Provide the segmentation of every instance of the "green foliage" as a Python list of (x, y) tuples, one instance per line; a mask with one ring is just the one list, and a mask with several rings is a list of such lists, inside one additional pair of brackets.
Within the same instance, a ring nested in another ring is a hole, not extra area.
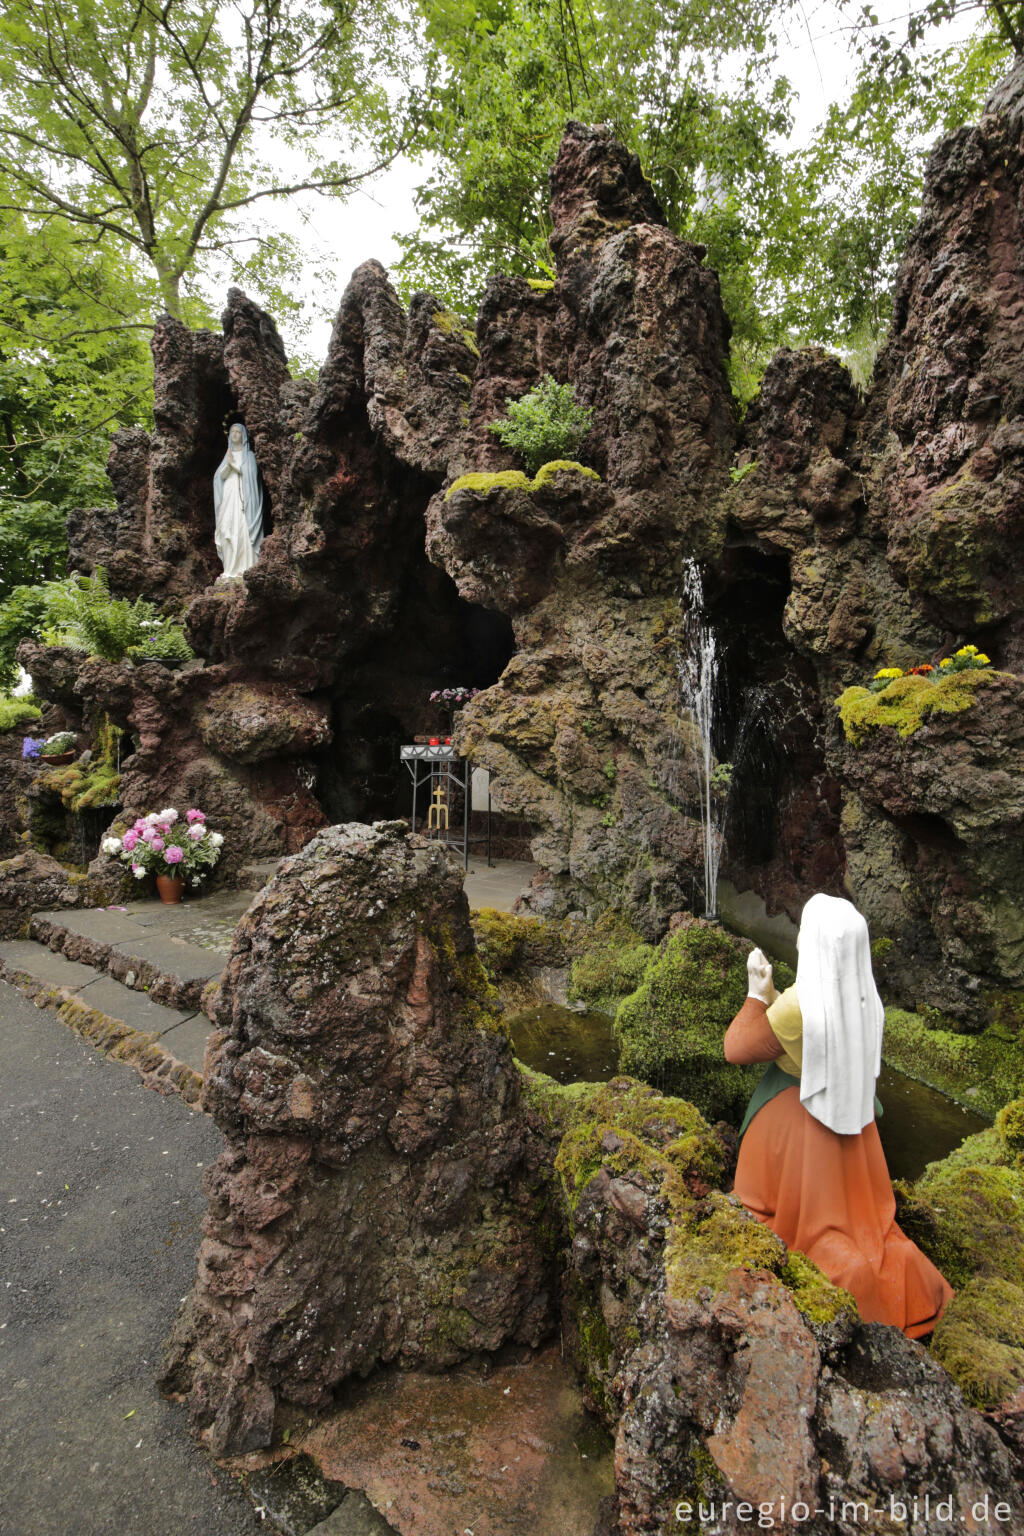
[(106, 245), (59, 222), (32, 223), (8, 206), (17, 200), (9, 183), (9, 167), (0, 167), (0, 416), (4, 429), (0, 436), (0, 604), (14, 589), (54, 578), (62, 572), (66, 553), (65, 519), (68, 508), (108, 502), (110, 493), (104, 470), (111, 434), (116, 428), (149, 424), (152, 391), (145, 287)]
[(143, 639), (127, 647), (127, 656), (134, 662), (158, 661), (168, 664), (188, 661), (194, 658), (194, 654), (181, 627), (170, 622), (163, 621), (156, 626), (148, 628)]
[(642, 3), (597, 11), (550, 0), (419, 0), (424, 21), (425, 141), (433, 153), (430, 174), (417, 191), (424, 224), (400, 242), (405, 250), (396, 275), (405, 295), (424, 286), (461, 308), (473, 306), (490, 271), (515, 271), (540, 290), (537, 268), (549, 258), (548, 172), (568, 118), (604, 123), (638, 156), (675, 232), (705, 245), (733, 325), (729, 380), (742, 407), (751, 399), (774, 346), (808, 340), (843, 348), (858, 382), (864, 383), (889, 320), (893, 270), (919, 210), (925, 156), (937, 134), (977, 119), (981, 105), (1009, 60), (1007, 44), (982, 17), (973, 36), (942, 52), (924, 52), (920, 29), (902, 70), (884, 70), (867, 57), (848, 102), (835, 104), (810, 147), (788, 155), (780, 148), (790, 129), (791, 84), (779, 71), (776, 29), (791, 9), (788, 1), (733, 0), (727, 5)]
[(13, 730), (41, 719), (41, 711), (33, 698), (27, 696), (14, 698), (8, 693), (0, 693), (0, 732)]
[[(268, 199), (307, 189), (341, 195), (389, 160), (408, 130), (408, 97), (399, 83), (403, 26), (384, 5), (327, 4), (322, 0), (255, 0), (243, 9), (219, 0), (169, 0), (126, 7), (109, 0), (8, 0), (0, 14), (0, 136), (13, 205), (35, 228), (49, 222), (99, 241), (147, 267), (170, 314), (182, 314), (182, 288), (200, 267), (227, 260), (236, 276), (248, 275), (282, 299), (298, 243), (254, 226), (253, 213)], [(335, 157), (339, 133), (369, 150), (370, 169), (356, 170), (351, 158)], [(287, 151), (295, 179), (273, 170), (268, 143)], [(390, 91), (374, 77), (391, 76)]]
[(974, 706), (979, 689), (989, 686), (996, 674), (984, 670), (950, 671), (938, 674), (934, 682), (927, 677), (909, 674), (897, 677), (877, 691), (863, 687), (849, 687), (836, 701), (846, 739), (854, 746), (862, 745), (873, 729), (887, 727), (896, 729), (901, 737), (908, 738), (935, 715), (960, 713)]
[(733, 484), (739, 484), (756, 470), (759, 462), (755, 459), (751, 459), (744, 464), (730, 467), (729, 473), (730, 479)]
[(646, 969), (640, 985), (621, 1005), (616, 1016), (616, 1030), (622, 1040), (621, 1069), (692, 1100), (710, 1120), (725, 1118), (738, 1124), (763, 1068), (734, 1066), (724, 1061), (723, 1041), (726, 1030), (743, 1003), (747, 993), (746, 944), (709, 923), (695, 922), (667, 937)]
[(494, 490), (517, 489), (531, 494), (541, 488), (557, 473), (571, 473), (599, 481), (601, 477), (592, 469), (574, 461), (558, 460), (551, 463), (543, 464), (531, 481), (521, 470), (510, 470), (490, 472), (472, 472), (458, 477), (447, 490), (445, 500), (450, 499), (457, 491), (468, 490), (480, 495), (490, 495)]
[(46, 586), (46, 616), (53, 629), (45, 634), (52, 642), (67, 645), (114, 662), (124, 659), (131, 647), (144, 645), (149, 628), (160, 623), (158, 611), (152, 603), (139, 598), (133, 602), (111, 597), (104, 567), (97, 567), (93, 577), (77, 575)]
[(46, 622), (46, 586), (22, 587), (14, 589), (0, 606), (0, 687), (9, 689), (16, 684), (19, 676), (16, 654), (18, 644), (24, 639), (39, 632)]
[(506, 400), (506, 418), (491, 423), (489, 429), (504, 445), (520, 455), (529, 473), (536, 475), (552, 461), (577, 456), (592, 423), (593, 408), (578, 405), (572, 383), (560, 384), (548, 373), (536, 387), (516, 401)]

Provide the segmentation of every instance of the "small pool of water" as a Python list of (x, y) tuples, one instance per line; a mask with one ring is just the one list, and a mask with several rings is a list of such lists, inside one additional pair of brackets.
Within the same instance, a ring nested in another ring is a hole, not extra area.
[(544, 1004), (514, 1015), (509, 1021), (513, 1048), (518, 1059), (533, 1070), (543, 1072), (559, 1083), (609, 1081), (618, 1071), (619, 1048), (611, 1017), (601, 1013), (579, 1012), (554, 1004)]
[(885, 1112), (877, 1123), (891, 1178), (917, 1179), (928, 1163), (944, 1158), (969, 1136), (988, 1128), (990, 1122), (955, 1103), (933, 1089), (910, 1078), (890, 1067), (883, 1065), (877, 1084), (877, 1094)]
[[(952, 1102), (938, 1092), (884, 1065), (876, 1089), (885, 1111), (878, 1124), (891, 1178), (916, 1179), (928, 1163), (945, 1157), (968, 1136), (985, 1129), (990, 1122)], [(577, 1012), (559, 1005), (547, 1004), (520, 1012), (508, 1020), (515, 1054), (526, 1066), (545, 1073), (560, 1083), (608, 1081), (617, 1074), (619, 1049), (611, 1017), (600, 1013)]]

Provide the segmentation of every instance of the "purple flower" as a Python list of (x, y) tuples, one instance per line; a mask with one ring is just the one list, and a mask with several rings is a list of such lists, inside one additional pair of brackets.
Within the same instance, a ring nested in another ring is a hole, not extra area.
[(165, 856), (165, 861), (170, 865), (174, 865), (182, 862), (184, 855), (182, 848), (176, 845), (172, 845), (166, 849)]
[(36, 759), (40, 756), (40, 751), (45, 739), (28, 736), (23, 738), (22, 751), (22, 755), (23, 759)]

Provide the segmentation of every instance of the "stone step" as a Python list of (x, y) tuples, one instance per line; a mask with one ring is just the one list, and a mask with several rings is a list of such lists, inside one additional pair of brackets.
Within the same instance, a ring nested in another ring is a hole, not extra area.
[(204, 1051), (213, 1026), (201, 1011), (166, 1006), (142, 992), (132, 990), (90, 964), (68, 958), (31, 939), (0, 942), (0, 976), (42, 1006), (56, 1007), (62, 1020), (108, 1053), (133, 1062), (147, 1080), (167, 1091), (175, 1089), (191, 1102), (197, 1101), (201, 1089)]
[(29, 927), (30, 937), (71, 961), (83, 962), (106, 973), (127, 988), (147, 994), (151, 1001), (193, 1014), (203, 1008), (203, 991), (222, 974), (239, 918), (252, 901), (252, 892), (231, 890), (169, 906), (157, 901), (142, 901), (119, 907), (41, 912), (34, 914)]

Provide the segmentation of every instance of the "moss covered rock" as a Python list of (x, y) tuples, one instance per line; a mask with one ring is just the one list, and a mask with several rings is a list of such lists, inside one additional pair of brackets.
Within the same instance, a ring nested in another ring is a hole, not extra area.
[(725, 1118), (738, 1124), (763, 1067), (736, 1067), (724, 1061), (723, 1040), (727, 1027), (744, 1002), (747, 988), (746, 943), (702, 920), (691, 919), (664, 941), (649, 963), (639, 986), (622, 1004), (616, 1016), (616, 1029), (622, 1041), (621, 1069), (693, 1101), (709, 1119)]
[(892, 1008), (886, 1010), (883, 1053), (886, 1063), (935, 1088), (960, 1103), (984, 1115), (995, 1115), (1008, 1101), (1024, 1094), (1024, 1040), (992, 1026), (980, 1034), (967, 1034), (948, 1028), (934, 1027), (928, 1016)]
[(896, 678), (884, 689), (876, 692), (864, 687), (849, 687), (836, 701), (846, 739), (854, 745), (860, 744), (874, 728), (892, 728), (904, 739), (916, 732), (934, 716), (957, 714), (973, 707), (980, 692), (992, 686), (994, 674), (979, 670), (968, 670), (938, 676), (934, 682), (921, 675), (906, 675)]
[(969, 1138), (944, 1161), (931, 1164), (914, 1186), (897, 1185), (898, 1217), (902, 1227), (936, 1263), (958, 1292), (935, 1330), (932, 1351), (961, 1387), (969, 1401), (980, 1407), (993, 1407), (1024, 1383), (1024, 1171), (1021, 1164), (1021, 1128), (1024, 1123), (1024, 1099), (1005, 1106), (992, 1129)]

